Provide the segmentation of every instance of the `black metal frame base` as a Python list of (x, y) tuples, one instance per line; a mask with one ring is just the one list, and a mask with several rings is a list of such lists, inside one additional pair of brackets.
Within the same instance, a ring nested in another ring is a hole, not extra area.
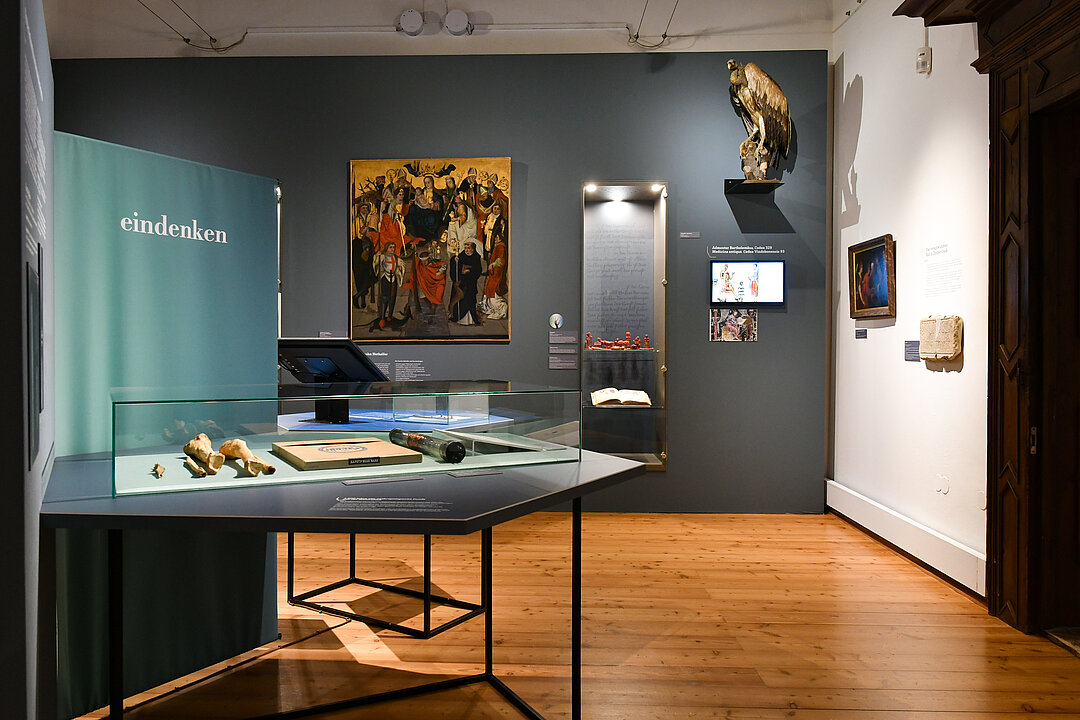
[[(480, 673), (381, 693), (289, 711), (256, 717), (247, 720), (285, 720), (375, 704), (424, 695), (480, 683), (486, 682), (494, 688), (529, 720), (545, 720), (545, 718), (504, 683), (501, 679), (490, 673)], [(574, 715), (575, 719), (579, 720), (580, 713)]]
[[(481, 604), (485, 620), (485, 665), (483, 673), (455, 678), (303, 708), (260, 716), (250, 720), (284, 720), (411, 697), (486, 682), (496, 690), (528, 720), (545, 720), (543, 716), (494, 674), (493, 651), (493, 626), (491, 610), (492, 590), (492, 528), (481, 530)], [(122, 550), (123, 530), (116, 529), (108, 531), (109, 579), (109, 720), (123, 720), (123, 649), (122, 579), (123, 573)], [(581, 519), (582, 505), (580, 497), (572, 500), (572, 527), (571, 682), (571, 720), (581, 720)]]
[[(289, 604), (364, 623), (377, 628), (388, 630), (419, 639), (428, 639), (486, 612), (484, 603), (471, 603), (431, 592), (431, 534), (424, 535), (424, 566), (423, 573), (424, 591), (420, 591), (356, 577), (356, 533), (350, 534), (349, 577), (299, 594), (294, 591), (294, 533), (290, 532), (288, 536), (287, 597)], [(314, 597), (354, 584), (423, 600), (424, 627), (420, 629), (310, 601)], [(431, 627), (431, 611), (434, 603), (468, 611), (436, 627)]]

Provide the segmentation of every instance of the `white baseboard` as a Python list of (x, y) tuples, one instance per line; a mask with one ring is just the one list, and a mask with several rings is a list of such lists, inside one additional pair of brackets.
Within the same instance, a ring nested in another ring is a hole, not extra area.
[(934, 530), (900, 514), (832, 480), (827, 480), (826, 505), (908, 553), (949, 578), (982, 596), (986, 594), (985, 581), (986, 559), (984, 554), (951, 539)]

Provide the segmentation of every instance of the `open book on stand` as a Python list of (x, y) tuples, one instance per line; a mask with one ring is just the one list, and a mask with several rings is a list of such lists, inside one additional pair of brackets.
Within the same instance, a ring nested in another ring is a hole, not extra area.
[(619, 389), (611, 387), (593, 391), (590, 395), (593, 406), (608, 405), (638, 405), (651, 406), (651, 399), (645, 391), (629, 389)]

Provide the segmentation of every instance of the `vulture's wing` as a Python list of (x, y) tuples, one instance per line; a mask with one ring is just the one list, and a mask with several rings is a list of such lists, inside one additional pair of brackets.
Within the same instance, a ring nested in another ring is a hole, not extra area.
[(779, 86), (767, 73), (754, 63), (750, 62), (743, 67), (748, 88), (755, 100), (765, 121), (766, 135), (776, 143), (776, 149), (785, 157), (787, 156), (791, 137), (787, 98)]
[(749, 112), (744, 106), (738, 95), (738, 87), (733, 84), (729, 86), (729, 95), (731, 104), (734, 109), (736, 114), (743, 120), (748, 135), (754, 132), (755, 126)]

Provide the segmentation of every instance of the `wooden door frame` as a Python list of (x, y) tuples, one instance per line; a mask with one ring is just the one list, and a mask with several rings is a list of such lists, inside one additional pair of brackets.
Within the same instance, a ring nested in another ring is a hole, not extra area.
[(1037, 289), (1032, 289), (1032, 232), (1029, 201), (1032, 115), (1080, 95), (1080, 0), (1030, 0), (1022, 4), (1004, 0), (905, 0), (894, 14), (921, 18), (927, 26), (977, 22), (980, 56), (972, 65), (990, 78), (990, 167), (987, 467), (987, 600), (990, 613), (1027, 632), (1039, 632), (1037, 571), (1041, 550), (1039, 539), (1039, 483), (1037, 458), (1030, 453), (1031, 433), (1039, 421)]

